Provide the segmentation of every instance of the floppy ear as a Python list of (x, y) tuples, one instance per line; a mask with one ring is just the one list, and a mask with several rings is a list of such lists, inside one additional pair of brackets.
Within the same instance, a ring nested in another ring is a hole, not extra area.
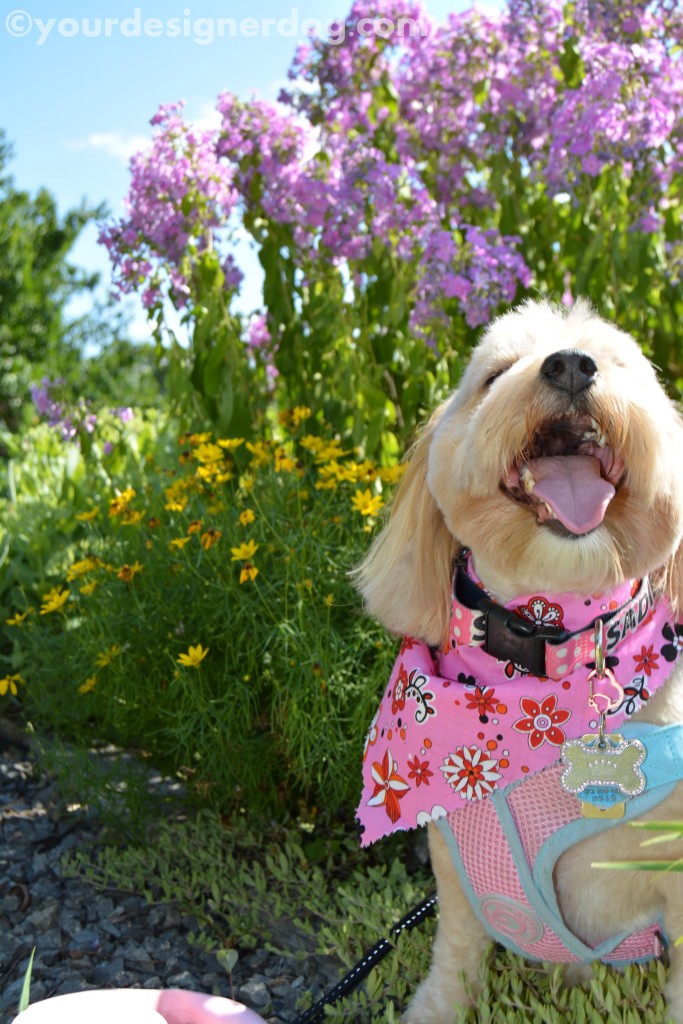
[(407, 469), (394, 498), (389, 519), (374, 543), (362, 564), (353, 571), (356, 585), (364, 596), (367, 610), (390, 630), (398, 634), (415, 636), (431, 645), (441, 645), (447, 640), (450, 623), (452, 566), (460, 545), (449, 531), (427, 484), (429, 449), (441, 410), (437, 410), (409, 452)]
[(683, 621), (683, 539), (682, 539), (669, 564), (668, 577), (668, 590), (674, 614), (677, 621)]

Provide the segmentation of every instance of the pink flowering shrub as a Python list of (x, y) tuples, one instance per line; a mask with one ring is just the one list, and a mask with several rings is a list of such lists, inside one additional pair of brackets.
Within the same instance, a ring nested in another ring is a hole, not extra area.
[[(247, 430), (261, 420), (267, 403), (310, 405), (371, 449), (411, 428), (419, 412), (455, 381), (478, 328), (514, 300), (540, 293), (568, 303), (580, 292), (636, 334), (675, 387), (683, 375), (678, 328), (680, 317), (683, 90), (683, 12), (673, 0), (572, 0), (510, 0), (501, 14), (472, 10), (450, 16), (446, 26), (432, 22), (416, 0), (355, 0), (342, 33), (299, 46), (279, 103), (244, 102), (227, 93), (218, 98), (219, 128), (199, 133), (183, 121), (181, 103), (159, 109), (152, 148), (133, 158), (126, 216), (102, 229), (119, 291), (139, 291), (161, 337), (164, 325), (163, 295), (182, 311), (192, 335), (192, 351), (182, 353), (193, 390), (211, 419)], [(252, 236), (264, 271), (263, 307), (243, 322), (229, 310), (242, 278), (233, 258), (236, 229)], [(357, 32), (359, 21), (372, 16), (374, 31)]]

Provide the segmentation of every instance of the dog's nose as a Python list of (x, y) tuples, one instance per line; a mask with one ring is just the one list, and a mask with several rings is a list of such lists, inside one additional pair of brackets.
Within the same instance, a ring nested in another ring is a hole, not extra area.
[(572, 398), (592, 385), (598, 370), (597, 364), (590, 355), (579, 350), (568, 349), (556, 352), (548, 356), (543, 362), (540, 372), (542, 377), (553, 387), (569, 394)]

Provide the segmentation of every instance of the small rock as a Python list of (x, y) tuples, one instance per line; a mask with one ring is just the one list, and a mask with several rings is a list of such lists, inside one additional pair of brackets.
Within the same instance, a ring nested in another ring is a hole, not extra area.
[(239, 987), (239, 999), (248, 1006), (255, 1007), (260, 1011), (270, 1004), (271, 998), (263, 978), (257, 976)]

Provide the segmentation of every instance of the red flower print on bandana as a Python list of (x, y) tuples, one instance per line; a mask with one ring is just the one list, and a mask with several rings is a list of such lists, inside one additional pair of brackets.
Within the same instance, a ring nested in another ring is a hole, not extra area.
[(545, 625), (549, 625), (561, 627), (563, 624), (563, 617), (564, 613), (563, 609), (560, 605), (551, 603), (541, 596), (537, 596), (530, 599), (526, 605), (517, 607), (516, 612), (521, 616), (538, 626)]
[(388, 748), (381, 763), (374, 762), (372, 768), (372, 778), (374, 785), (374, 793), (368, 802), (368, 806), (379, 806), (384, 805), (386, 812), (393, 824), (401, 817), (399, 801), (410, 789), (409, 785), (397, 772), (397, 765)]
[(528, 734), (529, 747), (534, 750), (541, 746), (545, 741), (554, 746), (561, 746), (565, 740), (565, 733), (559, 726), (567, 722), (571, 715), (571, 711), (557, 708), (557, 696), (553, 694), (547, 696), (540, 702), (530, 697), (521, 698), (520, 705), (525, 717), (519, 719), (513, 723), (513, 728), (518, 732)]
[(463, 800), (479, 800), (496, 789), (497, 780), (502, 777), (497, 770), (498, 762), (476, 746), (468, 747), (464, 746), (458, 748), (446, 757), (440, 771), (444, 774), (445, 780)]
[(653, 645), (646, 647), (643, 645), (639, 654), (633, 655), (634, 661), (636, 662), (635, 669), (636, 672), (644, 672), (649, 678), (653, 670), (658, 670), (658, 660), (660, 655), (653, 652)]
[(406, 688), (409, 682), (408, 674), (403, 665), (401, 664), (399, 670), (397, 679), (394, 688), (392, 700), (392, 714), (396, 715), (398, 711), (402, 711), (405, 707), (406, 699)]
[(433, 772), (429, 770), (429, 761), (421, 761), (416, 754), (413, 760), (408, 759), (407, 763), (410, 770), (408, 777), (415, 780), (418, 787), (422, 784), (429, 786), (429, 778), (433, 776)]

